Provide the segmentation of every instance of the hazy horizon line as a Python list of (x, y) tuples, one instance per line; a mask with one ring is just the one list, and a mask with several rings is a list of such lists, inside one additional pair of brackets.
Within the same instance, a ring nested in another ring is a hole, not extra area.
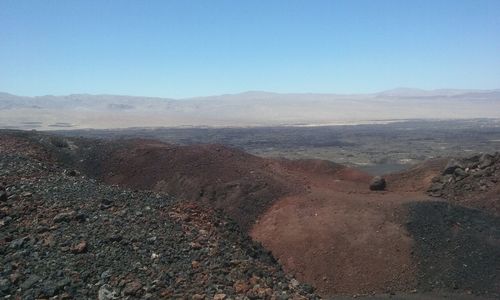
[(285, 95), (362, 95), (376, 95), (391, 92), (401, 92), (405, 91), (422, 92), (437, 92), (444, 91), (471, 92), (483, 92), (500, 91), (500, 88), (480, 89), (482, 88), (444, 88), (428, 89), (409, 87), (398, 87), (394, 88), (372, 92), (315, 92), (311, 91), (299, 92), (287, 92), (263, 90), (246, 90), (239, 92), (230, 92), (184, 97), (153, 96), (136, 94), (114, 93), (94, 93), (80, 92), (61, 94), (30, 95), (13, 93), (0, 90), (0, 94), (5, 94), (18, 97), (27, 97), (31, 98), (46, 97), (53, 97), (76, 96), (82, 95), (93, 96), (114, 96), (133, 97), (156, 98), (178, 100), (200, 98), (218, 97), (222, 96), (241, 95), (255, 93)]

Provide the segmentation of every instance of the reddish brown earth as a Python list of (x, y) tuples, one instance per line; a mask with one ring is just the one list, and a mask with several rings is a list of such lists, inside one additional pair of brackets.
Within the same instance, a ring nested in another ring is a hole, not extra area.
[[(101, 175), (107, 183), (123, 185), (136, 189), (149, 189), (165, 192), (191, 200), (199, 200), (223, 210), (250, 232), (252, 237), (269, 249), (288, 271), (296, 275), (299, 279), (313, 284), (323, 295), (379, 292), (409, 290), (414, 286), (415, 270), (411, 255), (412, 239), (401, 224), (405, 213), (402, 204), (412, 201), (427, 201), (421, 190), (435, 174), (433, 169), (425, 168), (407, 174), (403, 173), (389, 181), (389, 192), (370, 192), (368, 186), (371, 176), (357, 170), (326, 161), (312, 160), (283, 160), (265, 159), (219, 145), (176, 146), (148, 140), (127, 141), (107, 152), (101, 166)], [(411, 188), (403, 189), (407, 182), (412, 182)]]
[(433, 178), (439, 175), (448, 162), (448, 159), (431, 159), (402, 172), (391, 174), (385, 176), (389, 183), (388, 188), (389, 191), (417, 192), (421, 193), (426, 191), (432, 183)]
[[(499, 235), (497, 231), (499, 220), (457, 207), (449, 207), (446, 200), (428, 197), (425, 192), (435, 176), (439, 175), (446, 161), (434, 160), (400, 173), (387, 176), (387, 191), (379, 192), (369, 191), (368, 186), (371, 176), (360, 171), (330, 162), (315, 160), (292, 160), (262, 158), (219, 145), (178, 146), (147, 140), (125, 140), (112, 142), (103, 142), (97, 147), (88, 147), (85, 141), (79, 143), (82, 168), (107, 182), (135, 189), (148, 189), (168, 193), (184, 199), (198, 201), (224, 211), (231, 217), (257, 241), (261, 242), (281, 263), (285, 270), (293, 274), (301, 281), (311, 283), (323, 296), (399, 292), (415, 292), (417, 288), (453, 290), (484, 293), (500, 291), (500, 283), (494, 279), (498, 272)], [(468, 223), (471, 215), (475, 223), (462, 229), (460, 224)], [(485, 231), (484, 224), (489, 224), (493, 231)], [(487, 278), (480, 278), (481, 274), (486, 274)]]
[(294, 160), (266, 159), (220, 145), (197, 145), (185, 146), (173, 145), (150, 140), (129, 140), (114, 144), (107, 144), (90, 148), (92, 152), (83, 154), (87, 159), (82, 162), (87, 171), (109, 183), (125, 186), (134, 189), (147, 189), (168, 193), (187, 200), (197, 200), (223, 210), (239, 223), (245, 229), (250, 229), (257, 218), (274, 202), (284, 196), (303, 194), (309, 189), (307, 178), (314, 178), (318, 181), (327, 180), (331, 177), (346, 178), (368, 182), (371, 177), (363, 173), (332, 162), (317, 160)]
[(298, 180), (289, 176), (287, 169), (279, 162), (260, 158), (241, 151), (217, 145), (178, 146), (152, 141), (126, 141), (119, 147), (115, 147), (99, 156), (100, 163), (94, 164), (99, 166), (100, 170), (95, 170), (105, 182), (129, 187), (135, 189), (149, 189), (161, 192), (165, 192), (187, 200), (198, 200), (218, 209), (222, 209), (240, 224), (244, 228), (249, 228), (260, 214), (275, 200), (286, 194), (297, 193), (305, 190), (305, 186), (297, 184)]
[(21, 151), (24, 156), (40, 160), (51, 161), (53, 160), (51, 155), (47, 149), (41, 145), (24, 138), (16, 138), (10, 135), (6, 134), (0, 134), (0, 153), (7, 155), (15, 154)]
[[(401, 174), (397, 181), (388, 181), (388, 192), (372, 192), (368, 190), (367, 177), (354, 170), (346, 169), (336, 176), (328, 175), (308, 176), (303, 183), (310, 187), (307, 192), (281, 198), (261, 217), (252, 229), (251, 234), (253, 238), (259, 241), (277, 257), (287, 270), (295, 274), (300, 279), (314, 284), (322, 295), (382, 292), (397, 290), (411, 290), (415, 285), (415, 277), (416, 269), (411, 256), (413, 241), (401, 222), (406, 213), (403, 204), (415, 201), (427, 201), (428, 197), (412, 187), (407, 190), (402, 189), (405, 174)], [(414, 185), (424, 185), (421, 181)]]

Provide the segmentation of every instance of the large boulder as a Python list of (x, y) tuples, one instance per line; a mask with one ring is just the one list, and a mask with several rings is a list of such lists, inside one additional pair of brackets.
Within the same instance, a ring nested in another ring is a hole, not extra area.
[(369, 186), (370, 190), (375, 191), (381, 191), (385, 190), (386, 186), (386, 181), (383, 177), (379, 176), (375, 176), (371, 181)]
[(451, 159), (448, 163), (443, 171), (443, 175), (449, 174), (453, 174), (454, 173), (456, 169), (462, 169), (464, 168), (461, 162), (458, 161), (454, 159)]
[(0, 201), (3, 202), (7, 201), (8, 200), (8, 196), (5, 188), (1, 183), (0, 185)]
[(479, 162), (479, 166), (478, 166), (480, 169), (484, 169), (494, 164), (494, 161), (495, 157), (491, 155), (487, 154), (484, 154), (480, 157)]
[(0, 191), (0, 202), (6, 202), (8, 199), (7, 193), (4, 191)]
[(442, 195), (442, 191), (445, 185), (444, 183), (437, 181), (432, 184), (428, 190), (428, 194), (429, 193), (432, 195), (430, 196), (438, 197)]

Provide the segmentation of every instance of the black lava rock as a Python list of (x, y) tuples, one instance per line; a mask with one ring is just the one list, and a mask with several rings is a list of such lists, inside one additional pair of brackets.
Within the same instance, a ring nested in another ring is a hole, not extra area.
[(373, 191), (381, 191), (385, 190), (386, 186), (386, 181), (383, 177), (377, 176), (375, 176), (370, 183), (369, 188)]

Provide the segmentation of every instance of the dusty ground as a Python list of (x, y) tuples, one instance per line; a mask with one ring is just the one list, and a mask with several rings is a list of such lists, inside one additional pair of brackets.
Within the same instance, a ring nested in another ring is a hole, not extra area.
[(429, 201), (428, 197), (419, 192), (369, 192), (366, 180), (353, 180), (346, 176), (329, 178), (319, 178), (309, 177), (306, 183), (310, 188), (306, 193), (281, 198), (260, 218), (251, 231), (252, 237), (260, 242), (274, 254), (287, 269), (301, 279), (314, 284), (322, 294), (378, 293), (387, 291), (411, 289), (414, 285), (416, 268), (412, 261), (413, 240), (401, 223), (405, 213), (402, 204), (414, 201)]
[[(252, 229), (251, 236), (259, 241), (277, 257), (287, 270), (302, 280), (313, 284), (321, 295), (346, 294), (366, 294), (402, 291), (417, 293), (439, 289), (463, 290), (467, 293), (479, 293), (486, 297), (495, 297), (500, 290), (500, 282), (497, 278), (500, 259), (500, 219), (488, 213), (451, 204), (443, 199), (429, 197), (425, 193), (433, 178), (440, 174), (446, 160), (433, 160), (404, 172), (387, 176), (388, 187), (386, 192), (368, 192), (366, 178), (359, 174), (353, 177), (354, 170), (331, 175), (307, 176), (304, 182), (309, 188), (306, 193), (283, 197), (274, 203), (256, 223)], [(431, 294), (430, 299), (440, 298)], [(492, 191), (484, 191), (487, 196)]]

